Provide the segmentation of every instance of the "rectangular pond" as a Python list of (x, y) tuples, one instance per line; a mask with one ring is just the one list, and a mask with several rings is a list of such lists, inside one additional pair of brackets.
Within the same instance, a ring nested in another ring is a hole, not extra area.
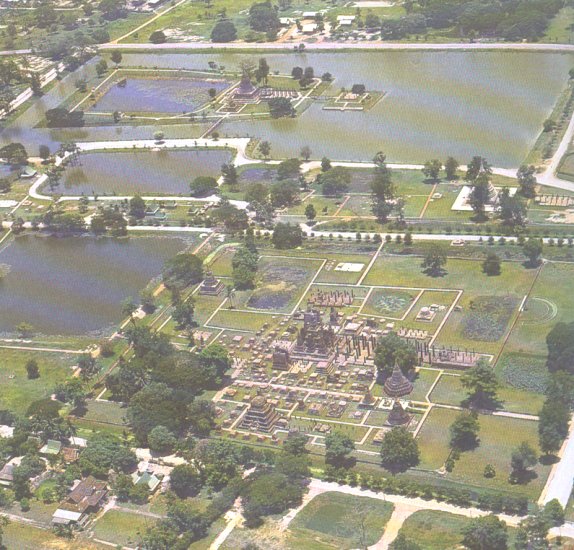
[(102, 332), (121, 320), (121, 301), (128, 297), (138, 298), (139, 292), (154, 278), (160, 274), (164, 263), (191, 244), (191, 239), (174, 237), (135, 237), (127, 239), (80, 237), (60, 238), (35, 236), (18, 236), (0, 252), (0, 264), (9, 265), (9, 273), (0, 280), (0, 333), (11, 333), (20, 322), (31, 323), (39, 333), (50, 334), (70, 335)]
[(125, 85), (113, 84), (91, 109), (100, 112), (112, 112), (116, 110), (124, 112), (180, 113), (193, 111), (210, 101), (209, 89), (213, 88), (219, 93), (229, 87), (230, 82), (219, 79), (163, 78), (146, 78), (128, 75), (125, 79)]
[[(574, 64), (574, 54), (519, 52), (415, 52), (355, 52), (264, 53), (271, 69), (289, 73), (294, 66), (312, 66), (317, 76), (329, 71), (335, 78), (334, 89), (349, 88), (355, 83), (365, 84), (368, 89), (386, 92), (385, 98), (367, 113), (324, 111), (318, 102), (298, 118), (264, 122), (253, 121), (229, 123), (220, 128), (221, 134), (257, 136), (272, 143), (274, 157), (296, 156), (303, 145), (309, 145), (317, 159), (325, 155), (338, 160), (369, 160), (379, 150), (385, 151), (391, 162), (423, 162), (429, 158), (453, 155), (463, 161), (476, 154), (487, 157), (493, 165), (513, 168), (520, 164), (536, 139), (559, 94), (566, 86), (569, 70)], [(245, 56), (241, 54), (159, 54), (129, 53), (121, 60), (124, 65), (144, 65), (168, 68), (207, 68), (209, 60), (219, 63), (229, 69), (236, 69)]]
[[(137, 193), (147, 195), (189, 195), (189, 183), (198, 176), (219, 177), (222, 164), (229, 162), (232, 158), (232, 150), (223, 149), (171, 150), (139, 150), (119, 152), (91, 152), (81, 153), (77, 164), (69, 164), (63, 174), (62, 183), (53, 191), (60, 194), (75, 195), (133, 195)], [(46, 184), (41, 191), (50, 194), (50, 189)]]

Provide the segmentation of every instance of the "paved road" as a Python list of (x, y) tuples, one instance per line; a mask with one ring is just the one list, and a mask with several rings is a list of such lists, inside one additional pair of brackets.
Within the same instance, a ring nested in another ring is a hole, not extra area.
[(573, 478), (574, 472), (574, 417), (570, 425), (570, 432), (559, 453), (560, 461), (554, 465), (539, 499), (538, 504), (543, 505), (552, 500), (557, 499), (563, 507), (566, 507), (573, 488), (574, 482)]
[[(305, 43), (305, 51), (328, 50), (351, 50), (349, 49), (380, 51), (413, 50), (417, 51), (424, 50), (442, 51), (446, 50), (487, 51), (494, 50), (511, 51), (570, 52), (574, 51), (574, 45), (570, 44), (511, 43), (445, 43), (441, 44), (370, 42), (347, 43), (337, 42), (318, 42), (316, 43)], [(236, 43), (216, 44), (209, 42), (196, 42), (192, 43), (166, 43), (160, 44), (140, 43), (111, 43), (99, 45), (100, 50), (120, 49), (165, 51), (166, 50), (203, 50), (207, 49), (222, 50), (292, 50), (299, 44), (295, 42)]]

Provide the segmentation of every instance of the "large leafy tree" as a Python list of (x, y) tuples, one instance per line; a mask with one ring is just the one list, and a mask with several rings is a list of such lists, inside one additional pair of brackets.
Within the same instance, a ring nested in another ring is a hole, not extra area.
[(380, 451), (382, 464), (386, 469), (393, 473), (403, 472), (417, 465), (420, 461), (420, 454), (417, 443), (413, 436), (408, 430), (403, 427), (396, 427), (389, 431), (385, 436), (382, 442)]
[(350, 455), (355, 449), (354, 441), (344, 434), (337, 432), (333, 432), (325, 438), (326, 453), (325, 454), (325, 460), (327, 464), (337, 467), (344, 467), (350, 465)]
[(468, 398), (468, 402), (470, 406), (480, 408), (493, 408), (497, 403), (497, 393), (499, 385), (495, 371), (485, 359), (480, 359), (476, 365), (464, 373), (461, 377), (461, 383), (464, 389), (467, 390)]
[(393, 209), (396, 196), (396, 189), (392, 179), (392, 173), (386, 162), (386, 155), (381, 152), (376, 154), (373, 160), (375, 167), (372, 181), (371, 182), (372, 208), (374, 215), (380, 223), (386, 223)]
[(167, 287), (172, 286), (183, 287), (198, 283), (203, 279), (203, 264), (202, 260), (192, 253), (181, 253), (166, 262), (163, 272), (163, 280)]
[(506, 523), (494, 515), (490, 515), (474, 519), (463, 529), (464, 538), (462, 542), (465, 548), (469, 550), (507, 550), (508, 546), (508, 536)]
[(413, 346), (406, 341), (395, 334), (392, 333), (387, 336), (380, 338), (375, 349), (374, 363), (376, 365), (379, 376), (385, 378), (391, 374), (396, 363), (398, 365), (406, 376), (414, 369), (417, 364), (418, 360), (416, 351)]

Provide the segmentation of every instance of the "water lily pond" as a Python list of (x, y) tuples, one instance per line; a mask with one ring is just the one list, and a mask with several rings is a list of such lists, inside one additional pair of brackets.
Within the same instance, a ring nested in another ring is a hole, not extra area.
[[(232, 151), (224, 149), (175, 150), (107, 152), (82, 153), (79, 158), (79, 164), (68, 165), (63, 175), (62, 182), (53, 192), (71, 195), (120, 195), (147, 194), (168, 195), (189, 194), (189, 183), (198, 176), (209, 176), (217, 178), (220, 173), (222, 164), (229, 162), (232, 158)], [(43, 191), (47, 193), (52, 192), (46, 184)]]
[(161, 273), (164, 262), (186, 248), (192, 241), (174, 237), (140, 237), (118, 240), (107, 238), (64, 238), (29, 236), (19, 236), (0, 251), (0, 264), (9, 268), (8, 274), (0, 280), (0, 333), (11, 333), (20, 322), (31, 323), (37, 331), (46, 334), (74, 335), (105, 330), (121, 319), (121, 303), (127, 296), (137, 298), (139, 293), (150, 281)]
[(229, 87), (229, 82), (220, 79), (216, 80), (212, 79), (200, 80), (185, 78), (161, 78), (153, 79), (128, 76), (125, 80), (125, 84), (114, 83), (91, 109), (101, 112), (112, 112), (116, 110), (123, 112), (137, 112), (178, 113), (194, 111), (209, 101), (209, 89), (214, 88), (218, 94)]

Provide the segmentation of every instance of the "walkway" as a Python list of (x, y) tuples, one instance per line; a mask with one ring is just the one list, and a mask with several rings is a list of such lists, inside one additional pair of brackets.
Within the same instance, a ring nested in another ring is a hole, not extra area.
[[(496, 50), (509, 51), (570, 52), (574, 51), (574, 45), (570, 44), (513, 43), (439, 43), (435, 44), (423, 43), (355, 42), (318, 42), (314, 43), (303, 43), (305, 51), (322, 50), (352, 50), (391, 51), (412, 50), (416, 51), (427, 50), (441, 51), (450, 50), (477, 51), (491, 51)], [(301, 43), (295, 42), (284, 43), (278, 42), (250, 43), (239, 42), (220, 44), (222, 43), (201, 42), (187, 43), (165, 43), (161, 44), (139, 43), (111, 43), (99, 45), (100, 50), (122, 49), (127, 50), (214, 50), (218, 51), (233, 50), (292, 50)]]

